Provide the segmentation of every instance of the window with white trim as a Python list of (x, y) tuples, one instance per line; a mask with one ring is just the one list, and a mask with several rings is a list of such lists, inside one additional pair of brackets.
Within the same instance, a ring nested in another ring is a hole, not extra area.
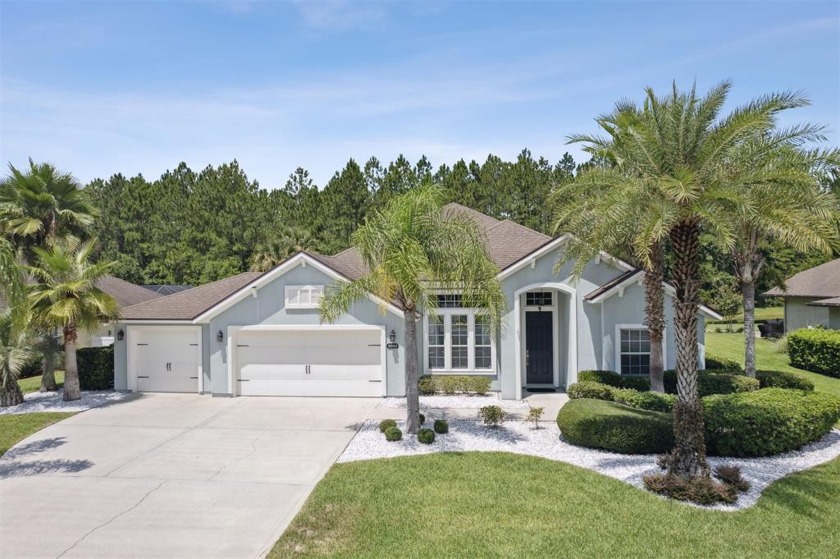
[(650, 342), (649, 331), (644, 328), (629, 328), (620, 330), (620, 366), (622, 375), (646, 375), (650, 373)]
[(311, 309), (318, 308), (319, 303), (324, 291), (324, 285), (287, 285), (285, 288), (285, 304), (286, 308), (295, 309)]
[(426, 340), (426, 355), (428, 369), (434, 371), (480, 371), (484, 372), (492, 370), (495, 350), (490, 330), (490, 320), (486, 314), (477, 313), (477, 309), (438, 306), (435, 316), (425, 316)]

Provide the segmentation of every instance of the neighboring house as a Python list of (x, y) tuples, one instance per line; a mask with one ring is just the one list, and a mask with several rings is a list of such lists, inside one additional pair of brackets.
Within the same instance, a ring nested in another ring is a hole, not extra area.
[(768, 291), (764, 295), (784, 298), (785, 305), (784, 318), (786, 332), (810, 326), (821, 326), (840, 330), (840, 258), (801, 272), (786, 280), (784, 287), (776, 287)]
[[(352, 307), (336, 324), (320, 324), (317, 306), (326, 286), (334, 282), (358, 279), (366, 270), (358, 250), (352, 248), (332, 256), (300, 252), (266, 273), (249, 272), (126, 308), (115, 346), (115, 388), (137, 391), (199, 392), (222, 396), (255, 395), (336, 396), (401, 396), (405, 394), (405, 345), (402, 308), (372, 296)], [(571, 262), (556, 275), (552, 269), (571, 236), (552, 238), (507, 220), (501, 221), (452, 203), (445, 211), (467, 213), (486, 234), (489, 254), (501, 270), (499, 277), (508, 303), (499, 335), (491, 336), (487, 322), (472, 309), (462, 307), (459, 293), (440, 293), (437, 317), (423, 316), (418, 321), (418, 346), (423, 374), (460, 374), (488, 376), (503, 398), (519, 399), (528, 388), (563, 388), (576, 381), (580, 369), (611, 369), (627, 374), (648, 373), (649, 344), (644, 322), (643, 272), (605, 253), (587, 264), (579, 281), (570, 278)], [(672, 323), (672, 288), (666, 286), (666, 368), (674, 368), (676, 355)], [(699, 308), (700, 368), (703, 364), (704, 317), (722, 318), (709, 309)]]
[[(105, 276), (96, 282), (96, 286), (113, 297), (121, 310), (136, 304), (162, 297), (162, 295), (143, 287), (112, 276)], [(77, 343), (78, 347), (105, 346), (114, 344), (114, 326), (109, 323), (103, 323), (96, 332), (85, 332), (79, 331)]]

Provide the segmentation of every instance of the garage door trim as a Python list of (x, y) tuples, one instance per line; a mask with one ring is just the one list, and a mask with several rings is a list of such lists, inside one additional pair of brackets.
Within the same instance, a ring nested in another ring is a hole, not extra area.
[(237, 342), (240, 332), (299, 331), (297, 332), (314, 331), (358, 331), (379, 332), (380, 342), (380, 357), (382, 396), (387, 395), (386, 376), (386, 326), (368, 325), (251, 325), (249, 326), (228, 326), (227, 342), (228, 366), (228, 385), (229, 393), (233, 396), (239, 396), (238, 383), (236, 377), (238, 368), (237, 357)]
[(137, 392), (138, 379), (136, 368), (135, 346), (134, 339), (139, 331), (158, 330), (170, 331), (174, 330), (195, 332), (198, 345), (197, 389), (197, 393), (202, 394), (204, 390), (203, 353), (201, 326), (188, 326), (148, 325), (126, 325), (127, 369), (127, 377), (128, 390)]

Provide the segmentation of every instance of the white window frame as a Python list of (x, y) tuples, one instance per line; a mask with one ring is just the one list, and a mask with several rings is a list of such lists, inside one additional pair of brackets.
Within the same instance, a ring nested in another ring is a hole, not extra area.
[[(455, 374), (496, 375), (496, 343), (495, 336), (490, 335), (490, 367), (485, 369), (475, 368), (475, 316), (482, 313), (477, 308), (437, 308), (434, 314), (443, 319), (444, 327), (444, 368), (430, 368), (429, 363), (429, 345), (428, 341), (429, 325), (429, 315), (424, 315), (423, 320), (424, 327), (423, 348), (424, 370), (429, 373), (436, 374)], [(468, 368), (452, 368), (452, 346), (451, 342), (452, 326), (452, 315), (466, 315), (468, 327)]]
[[(308, 285), (285, 285), (285, 308), (292, 309), (318, 309), (320, 299), (324, 293), (324, 284), (310, 284)], [(306, 303), (300, 302), (300, 298), (306, 292), (310, 301)], [(298, 302), (291, 302), (295, 292), (298, 296)]]
[[(649, 330), (647, 326), (643, 324), (616, 324), (615, 329), (615, 336), (614, 341), (615, 351), (614, 370), (619, 374), (624, 375), (621, 371), (621, 330)], [(663, 331), (662, 350), (663, 364), (667, 369), (667, 326)]]

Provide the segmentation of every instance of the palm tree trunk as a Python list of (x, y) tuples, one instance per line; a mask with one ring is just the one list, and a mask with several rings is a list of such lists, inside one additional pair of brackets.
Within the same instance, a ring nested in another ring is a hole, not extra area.
[[(51, 392), (56, 390), (57, 388), (55, 377), (55, 369), (54, 354), (46, 349), (42, 361), (42, 376), (41, 385), (39, 391), (42, 392)], [(44, 337), (44, 348), (48, 348), (52, 342), (51, 336), (48, 332)]]
[(64, 401), (73, 401), (81, 399), (76, 354), (77, 328), (73, 323), (63, 328), (65, 347), (65, 374), (63, 398)]
[(417, 348), (416, 317), (413, 308), (404, 312), (405, 336), (406, 391), (406, 405), (407, 409), (406, 432), (410, 434), (416, 434), (419, 427), (419, 380), (418, 376), (419, 360)]
[(665, 323), (664, 314), (664, 291), (663, 287), (664, 271), (664, 251), (662, 245), (658, 243), (652, 248), (649, 268), (645, 273), (645, 311), (646, 315), (645, 322), (649, 330), (650, 344), (650, 391), (664, 393), (664, 370), (663, 347), (663, 335)]
[(16, 406), (24, 401), (24, 397), (16, 379), (9, 375), (8, 374), (0, 388), (0, 407)]
[(686, 478), (710, 474), (707, 462), (704, 435), (703, 407), (699, 399), (697, 370), (698, 362), (697, 318), (699, 299), (699, 274), (700, 230), (697, 222), (682, 222), (673, 228), (670, 235), (674, 259), (673, 279), (676, 289), (675, 314), (674, 322), (677, 349), (678, 399), (674, 407), (674, 423), (675, 445), (667, 460), (668, 472)]
[(756, 372), (755, 337), (755, 281), (749, 281), (747, 282), (742, 282), (741, 287), (743, 299), (744, 313), (745, 356), (745, 372), (747, 376), (755, 378)]

